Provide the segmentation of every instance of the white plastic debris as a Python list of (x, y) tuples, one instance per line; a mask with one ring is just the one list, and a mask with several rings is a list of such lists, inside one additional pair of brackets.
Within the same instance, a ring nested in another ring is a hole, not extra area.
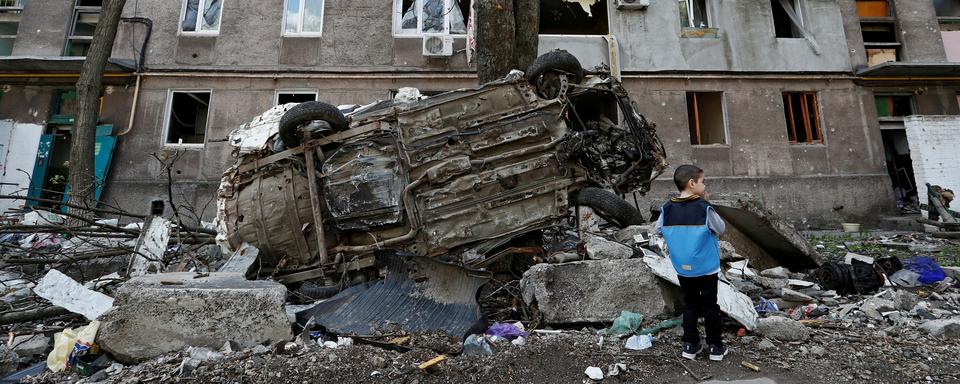
[(626, 349), (633, 350), (642, 350), (647, 349), (652, 347), (653, 337), (648, 334), (644, 335), (634, 335), (627, 339), (625, 346)]
[(32, 211), (26, 213), (20, 223), (22, 225), (34, 226), (41, 225), (61, 224), (64, 222), (64, 218), (56, 213), (45, 211)]
[(258, 258), (259, 252), (258, 248), (245, 242), (244, 242), (237, 251), (232, 254), (225, 264), (218, 269), (218, 272), (229, 272), (246, 273), (250, 266), (254, 264)]
[(618, 376), (620, 373), (625, 372), (627, 371), (627, 367), (625, 364), (621, 363), (618, 363), (614, 364), (610, 364), (608, 367), (607, 376), (610, 377)]
[(337, 342), (331, 341), (327, 341), (323, 342), (323, 344), (324, 347), (334, 349), (338, 348), (339, 344), (338, 346)]
[(130, 264), (129, 271), (129, 276), (140, 276), (150, 272), (154, 273), (159, 272), (162, 267), (161, 261), (165, 252), (170, 238), (170, 221), (160, 217), (153, 217), (148, 220), (147, 227), (141, 234), (137, 241)]
[(596, 381), (603, 380), (604, 376), (602, 369), (594, 366), (589, 366), (584, 372), (590, 379)]
[(337, 342), (336, 342), (338, 347), (352, 346), (353, 344), (353, 339), (349, 337), (337, 337)]
[(516, 346), (520, 346), (525, 345), (526, 341), (526, 338), (522, 337), (518, 337), (511, 341), (512, 344)]
[(195, 359), (202, 362), (221, 359), (223, 356), (223, 354), (205, 347), (189, 347), (188, 352), (191, 359)]
[(814, 287), (815, 283), (807, 281), (795, 279), (788, 279), (788, 285), (804, 288)]
[(844, 258), (844, 264), (853, 264), (853, 260), (857, 260), (869, 264), (873, 264), (875, 259), (871, 257), (848, 252)]
[(106, 275), (100, 277), (84, 283), (84, 287), (90, 289), (98, 289), (103, 286), (115, 281), (120, 280), (121, 278), (118, 272), (113, 272), (113, 273)]
[(739, 276), (757, 276), (756, 272), (749, 268), (747, 259), (733, 262), (728, 262), (728, 266), (731, 268), (726, 272), (729, 274)]
[(52, 269), (40, 280), (34, 290), (37, 295), (49, 301), (53, 304), (84, 316), (89, 320), (95, 320), (113, 306), (114, 299), (101, 293), (88, 289), (56, 269)]
[(120, 223), (118, 219), (100, 219), (102, 220), (97, 220), (96, 219), (95, 224), (99, 225), (116, 226)]

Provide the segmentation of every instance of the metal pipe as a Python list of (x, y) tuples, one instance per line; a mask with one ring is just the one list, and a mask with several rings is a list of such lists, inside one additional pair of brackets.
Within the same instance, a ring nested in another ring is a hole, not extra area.
[(327, 262), (328, 256), (326, 247), (325, 234), (323, 228), (322, 216), (320, 210), (320, 203), (316, 183), (316, 171), (314, 161), (314, 148), (305, 145), (304, 149), (311, 202), (311, 206), (314, 220), (316, 237), (321, 268)]
[(130, 112), (129, 113), (128, 125), (125, 130), (117, 134), (116, 136), (120, 136), (124, 135), (128, 133), (132, 130), (136, 113), (141, 80), (142, 75), (137, 73), (134, 93)]
[(425, 174), (415, 181), (409, 184), (404, 188), (403, 197), (405, 208), (411, 227), (410, 231), (406, 234), (399, 237), (388, 239), (382, 242), (368, 245), (355, 246), (339, 245), (333, 249), (337, 252), (364, 252), (379, 249), (380, 247), (392, 245), (412, 239), (418, 231), (420, 224), (416, 217), (412, 200), (412, 190), (422, 185), (426, 180)]

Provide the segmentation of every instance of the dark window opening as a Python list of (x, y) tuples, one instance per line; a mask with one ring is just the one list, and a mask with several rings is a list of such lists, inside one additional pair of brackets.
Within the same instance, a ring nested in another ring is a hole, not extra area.
[(588, 7), (590, 11), (586, 12), (580, 4), (561, 0), (542, 0), (540, 4), (540, 19), (539, 34), (607, 35), (609, 30), (608, 23), (607, 5), (605, 0), (600, 0)]
[(933, 0), (935, 10), (937, 17), (960, 17), (960, 2), (953, 0)]
[(688, 92), (686, 96), (687, 100), (688, 120), (690, 135), (690, 140), (692, 145), (726, 144), (722, 99), (722, 92)]
[[(777, 38), (799, 38), (803, 37), (800, 29), (797, 25), (791, 18), (784, 6), (782, 0), (771, 0), (772, 12), (775, 34)], [(803, 22), (800, 18), (800, 13), (796, 4), (796, 0), (783, 0), (789, 6), (794, 15), (797, 20)]]
[(912, 96), (900, 95), (879, 95), (875, 97), (875, 101), (878, 117), (901, 117), (908, 116), (913, 114)]
[(210, 92), (173, 92), (168, 119), (168, 131), (166, 139), (166, 144), (203, 144), (210, 98)]
[(102, 7), (102, 0), (77, 0), (76, 6), (92, 7)]
[(0, 23), (0, 56), (11, 56), (13, 45), (17, 34), (19, 23), (18, 21), (4, 21)]
[(281, 105), (289, 103), (301, 103), (309, 101), (316, 101), (317, 97), (316, 93), (307, 93), (303, 92), (299, 93), (294, 92), (292, 93), (278, 93), (278, 105)]
[(466, 23), (470, 14), (470, 0), (420, 0), (419, 9), (415, 0), (400, 0), (398, 33), (418, 33), (418, 23), (422, 16), (422, 33), (441, 33), (466, 34)]
[(577, 116), (580, 118), (573, 123), (580, 128), (580, 121), (589, 126), (581, 129), (597, 129), (602, 127), (591, 127), (592, 122), (615, 125), (619, 123), (619, 107), (615, 96), (607, 92), (592, 92), (579, 96), (574, 101)]
[(893, 24), (863, 24), (861, 27), (863, 39), (865, 43), (896, 43), (897, 41), (896, 30)]
[(819, 106), (816, 93), (812, 92), (790, 92), (783, 94), (784, 109), (789, 141), (793, 143), (807, 144), (823, 142), (822, 132), (820, 122)]
[(98, 23), (100, 14), (97, 12), (75, 12), (73, 23), (70, 32), (64, 52), (64, 56), (85, 56), (89, 50), (97, 23)]
[(681, 27), (688, 28), (710, 28), (711, 26), (709, 21), (706, 0), (679, 0), (678, 4), (679, 8)]

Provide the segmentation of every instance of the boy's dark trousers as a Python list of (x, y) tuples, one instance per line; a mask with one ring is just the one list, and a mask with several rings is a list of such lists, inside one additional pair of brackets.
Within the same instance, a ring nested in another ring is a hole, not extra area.
[(720, 316), (720, 309), (717, 303), (718, 274), (711, 274), (705, 276), (691, 277), (678, 276), (681, 289), (684, 295), (684, 303), (682, 324), (684, 333), (682, 338), (682, 342), (700, 345), (700, 336), (697, 326), (698, 317), (705, 317), (706, 345), (722, 345), (722, 328)]

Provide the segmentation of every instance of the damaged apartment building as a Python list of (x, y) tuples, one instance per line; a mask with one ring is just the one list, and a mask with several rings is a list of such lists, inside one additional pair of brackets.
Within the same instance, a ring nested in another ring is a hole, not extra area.
[[(606, 64), (622, 81), (645, 116), (656, 123), (671, 164), (695, 163), (707, 171), (712, 192), (750, 192), (802, 226), (827, 226), (843, 221), (876, 222), (879, 216), (896, 213), (897, 197), (916, 193), (916, 183), (932, 171), (919, 169), (910, 126), (956, 127), (954, 118), (923, 116), (958, 114), (955, 66), (948, 61), (959, 59), (960, 7), (945, 0), (576, 0), (541, 0), (539, 52), (562, 48), (576, 55), (585, 68)], [(471, 1), (443, 0), (345, 1), (336, 0), (127, 0), (111, 60), (106, 69), (98, 132), (97, 176), (103, 183), (101, 200), (145, 214), (153, 202), (167, 199), (165, 169), (150, 154), (179, 154), (172, 170), (176, 195), (213, 216), (215, 191), (223, 171), (233, 163), (227, 133), (276, 104), (319, 99), (333, 104), (364, 104), (391, 97), (401, 87), (416, 87), (424, 96), (476, 85), (475, 64), (468, 61), (467, 40)], [(75, 95), (72, 88), (99, 16), (100, 0), (0, 0), (0, 104), (3, 193), (24, 189), (33, 196), (57, 200), (64, 189)], [(647, 196), (632, 199), (643, 208), (673, 191), (667, 170)]]

